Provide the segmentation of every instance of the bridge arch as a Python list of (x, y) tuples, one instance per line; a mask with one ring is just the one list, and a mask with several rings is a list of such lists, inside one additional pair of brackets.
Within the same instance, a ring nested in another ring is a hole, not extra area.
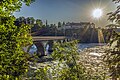
[[(43, 43), (39, 41), (40, 42), (33, 42), (33, 44), (29, 46), (29, 47), (27, 51), (27, 52), (31, 54), (36, 53), (38, 57), (43, 56), (45, 55), (44, 46), (44, 44)], [(34, 51), (31, 52), (31, 50), (34, 50)], [(33, 47), (34, 45), (34, 49), (32, 49)], [(35, 49), (36, 49), (37, 50), (35, 50)]]
[(53, 49), (53, 42), (54, 44), (53, 40), (51, 40), (47, 42), (45, 46), (46, 51), (45, 49), (46, 53), (47, 54), (51, 54), (53, 51), (52, 47)]
[[(42, 56), (46, 56), (44, 55), (50, 54), (54, 51), (52, 50), (54, 41), (52, 40), (48, 40), (50, 41), (37, 41), (33, 42), (33, 44), (29, 46), (27, 52), (31, 54), (32, 54), (36, 53), (37, 55), (37, 56), (41, 57)], [(47, 47), (48, 46), (50, 47)]]

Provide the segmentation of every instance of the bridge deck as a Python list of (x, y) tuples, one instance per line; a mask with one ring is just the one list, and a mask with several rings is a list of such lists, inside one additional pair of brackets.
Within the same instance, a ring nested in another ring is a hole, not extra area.
[(62, 40), (67, 38), (64, 36), (33, 36), (32, 39), (33, 37), (33, 41), (42, 41), (55, 40)]

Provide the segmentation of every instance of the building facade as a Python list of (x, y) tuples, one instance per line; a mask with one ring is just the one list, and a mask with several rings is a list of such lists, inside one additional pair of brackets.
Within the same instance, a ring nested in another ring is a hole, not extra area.
[(86, 22), (74, 23), (75, 22), (69, 23), (70, 22), (67, 23), (60, 28), (63, 29), (73, 29), (86, 28), (86, 27), (89, 28), (95, 28), (95, 24), (94, 23)]

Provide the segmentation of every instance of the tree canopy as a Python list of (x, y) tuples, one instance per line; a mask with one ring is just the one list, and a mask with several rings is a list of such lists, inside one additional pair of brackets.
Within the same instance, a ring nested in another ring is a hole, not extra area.
[(13, 15), (14, 12), (20, 10), (20, 7), (21, 9), (23, 3), (24, 3), (28, 6), (35, 0), (0, 0), (0, 80), (14, 80), (18, 78), (20, 78), (20, 76), (25, 74), (28, 68), (28, 64), (27, 59), (28, 56), (27, 53), (24, 52), (22, 48), (27, 45), (32, 43), (32, 39), (29, 34), (29, 32), (30, 26), (25, 24), (21, 24), (19, 27), (15, 25), (15, 21), (16, 19)]
[[(107, 51), (107, 55), (106, 56), (108, 57), (105, 58), (108, 64), (109, 70), (113, 79), (116, 80), (118, 79), (116, 78), (120, 78), (120, 33), (115, 31), (116, 30), (112, 30), (112, 34), (110, 42), (111, 48), (111, 49)], [(116, 10), (113, 12), (108, 13), (109, 17), (108, 20), (113, 21), (111, 22), (116, 22), (117, 26), (120, 26), (120, 5), (118, 5)], [(120, 0), (114, 0), (112, 1), (116, 3), (116, 4), (120, 4)], [(113, 27), (112, 29), (114, 29)]]

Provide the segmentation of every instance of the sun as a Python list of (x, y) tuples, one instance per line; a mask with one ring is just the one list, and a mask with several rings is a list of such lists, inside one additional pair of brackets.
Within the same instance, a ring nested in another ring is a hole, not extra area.
[(98, 8), (94, 10), (93, 9), (93, 14), (92, 14), (94, 18), (98, 18), (97, 19), (101, 17), (103, 13), (102, 9)]

